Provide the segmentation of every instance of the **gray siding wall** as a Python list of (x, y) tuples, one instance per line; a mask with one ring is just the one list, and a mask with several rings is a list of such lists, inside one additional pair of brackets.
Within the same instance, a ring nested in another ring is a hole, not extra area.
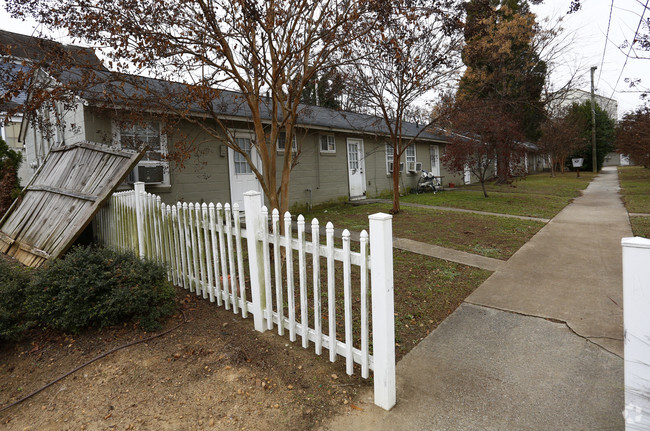
[(180, 142), (191, 142), (189, 149), (191, 156), (183, 162), (183, 166), (173, 161), (170, 162), (170, 178), (171, 188), (164, 193), (159, 193), (164, 201), (168, 203), (175, 203), (179, 201), (190, 202), (224, 203), (230, 201), (229, 174), (227, 152), (221, 157), (221, 142), (195, 126), (188, 123), (181, 123), (178, 134), (168, 135), (168, 149), (170, 153), (179, 149), (175, 146)]
[[(292, 171), (289, 194), (290, 206), (302, 207), (349, 199), (347, 138), (358, 138), (363, 139), (366, 188), (367, 197), (390, 196), (392, 189), (392, 175), (387, 172), (385, 138), (352, 133), (311, 130), (297, 130), (297, 139), (301, 144), (301, 153), (297, 164)], [(181, 122), (178, 131), (167, 136), (168, 152), (187, 151), (190, 156), (181, 164), (170, 161), (170, 186), (147, 186), (147, 190), (161, 196), (163, 202), (170, 204), (178, 202), (231, 202), (230, 192), (229, 167), (227, 151), (220, 142), (190, 123)], [(109, 144), (112, 140), (111, 121), (105, 114), (85, 110), (84, 127), (87, 140)], [(416, 146), (416, 159), (425, 170), (431, 171), (429, 142), (418, 142)], [(420, 173), (401, 172), (400, 177), (400, 188), (403, 193), (416, 186)], [(320, 152), (320, 140), (323, 135), (335, 136), (336, 150), (333, 154)], [(441, 173), (445, 187), (451, 182), (462, 185), (462, 174), (453, 175), (441, 164)], [(281, 179), (282, 153), (277, 153), (277, 179)], [(245, 123), (233, 123), (233, 129), (248, 129)], [(445, 144), (439, 143), (440, 155), (444, 154)]]

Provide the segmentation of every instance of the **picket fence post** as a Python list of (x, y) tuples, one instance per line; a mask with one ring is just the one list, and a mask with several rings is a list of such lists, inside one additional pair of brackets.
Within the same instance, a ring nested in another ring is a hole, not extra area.
[(383, 213), (369, 215), (371, 280), (373, 352), (374, 364), (374, 403), (388, 411), (396, 404), (395, 348), (393, 257), (392, 236), (392, 216)]
[(626, 430), (633, 430), (650, 429), (650, 326), (647, 319), (650, 314), (650, 246), (650, 240), (639, 237), (622, 239), (623, 273), (624, 347), (624, 359), (625, 409), (623, 413), (626, 424)]
[(138, 240), (138, 247), (139, 257), (144, 260), (145, 254), (145, 247), (144, 228), (145, 224), (144, 220), (143, 203), (144, 196), (145, 192), (145, 182), (136, 182), (134, 185), (135, 193), (136, 225)]
[(266, 298), (264, 273), (263, 250), (263, 243), (258, 238), (258, 233), (261, 229), (261, 216), (262, 200), (261, 193), (256, 191), (249, 191), (244, 194), (244, 206), (246, 226), (246, 234), (249, 264), (251, 292), (252, 310), (255, 329), (260, 332), (264, 332), (266, 328), (264, 316), (264, 311), (266, 307)]

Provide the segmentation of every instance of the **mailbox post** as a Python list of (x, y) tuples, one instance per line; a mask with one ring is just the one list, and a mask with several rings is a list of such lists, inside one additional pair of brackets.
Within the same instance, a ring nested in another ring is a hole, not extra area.
[(582, 158), (572, 158), (572, 164), (574, 168), (577, 168), (577, 177), (580, 177), (579, 172), (580, 167), (582, 167), (584, 159)]

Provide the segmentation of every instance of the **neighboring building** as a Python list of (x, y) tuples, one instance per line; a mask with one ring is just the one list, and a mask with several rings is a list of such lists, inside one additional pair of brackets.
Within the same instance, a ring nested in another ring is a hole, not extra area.
[[(563, 107), (569, 107), (574, 103), (582, 104), (583, 102), (591, 100), (591, 93), (587, 91), (576, 89), (567, 92), (560, 104)], [(595, 94), (594, 97), (595, 102), (607, 113), (610, 118), (616, 121), (618, 113), (618, 105), (617, 100)]]
[[(54, 67), (52, 57), (73, 59), (77, 63), (92, 67), (98, 70), (105, 70), (92, 49), (71, 45), (66, 45), (47, 40), (6, 31), (0, 29), (0, 72), (4, 78), (13, 76), (25, 70), (32, 64), (37, 64), (46, 71), (50, 67)], [(22, 153), (23, 161), (18, 173), (21, 186), (25, 186), (29, 181), (41, 162), (42, 158), (28, 160), (27, 149), (20, 140), (20, 129), (23, 118), (23, 113), (17, 110), (27, 99), (27, 89), (23, 89), (19, 94), (4, 103), (0, 99), (0, 132), (3, 139), (8, 143), (9, 147)], [(0, 87), (0, 96), (5, 94)]]

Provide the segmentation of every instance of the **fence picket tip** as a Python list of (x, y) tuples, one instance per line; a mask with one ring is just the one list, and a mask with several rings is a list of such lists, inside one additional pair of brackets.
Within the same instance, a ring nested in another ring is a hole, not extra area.
[(362, 230), (360, 234), (360, 238), (366, 238), (366, 240), (369, 236), (368, 233), (365, 229), (363, 230)]
[(221, 203), (219, 201), (216, 206), (217, 210), (221, 210), (223, 207)]
[(189, 203), (185, 202), (182, 204), (183, 209), (187, 209), (188, 208), (188, 204)]
[(267, 215), (268, 215), (268, 208), (266, 206), (262, 206), (260, 211), (261, 211), (262, 214)]
[(305, 220), (304, 216), (301, 214), (300, 214), (297, 219), (298, 223), (300, 223), (304, 224)]
[(311, 222), (312, 227), (318, 226), (319, 224), (319, 222), (317, 218), (313, 218)]
[(348, 229), (344, 229), (342, 233), (342, 237), (344, 238), (348, 238), (349, 240), (350, 235), (350, 231)]
[(334, 226), (331, 221), (326, 223), (326, 228), (329, 233), (330, 229), (332, 231), (334, 230)]
[(210, 210), (214, 209), (215, 207), (214, 203), (210, 202), (208, 206)]
[(224, 208), (227, 211), (231, 209), (231, 207), (230, 203), (225, 203)]
[(232, 207), (233, 209), (233, 211), (239, 211), (240, 207), (239, 209), (239, 205), (236, 201), (236, 203), (234, 203)]
[(275, 216), (279, 217), (279, 210), (276, 208), (275, 207), (272, 211), (272, 215)]
[(290, 220), (291, 220), (291, 215), (289, 211), (286, 211), (284, 215), (284, 219), (285, 221)]
[(208, 206), (205, 202), (201, 205), (202, 210), (207, 210)]

